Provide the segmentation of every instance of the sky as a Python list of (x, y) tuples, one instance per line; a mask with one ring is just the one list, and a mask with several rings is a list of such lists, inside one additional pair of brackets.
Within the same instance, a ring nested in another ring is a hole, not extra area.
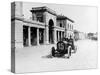
[(98, 17), (97, 12), (97, 7), (91, 6), (82, 6), (74, 5), (60, 4), (54, 4), (40, 3), (26, 2), (24, 2), (23, 5), (23, 13), (25, 18), (30, 18), (32, 15), (33, 14), (29, 11), (33, 8), (31, 7), (37, 7), (46, 6), (51, 9), (55, 11), (57, 14), (61, 14), (68, 17), (69, 18), (75, 21), (74, 25), (74, 29), (78, 30), (78, 31), (87, 33), (92, 32), (94, 33), (97, 32), (97, 15)]

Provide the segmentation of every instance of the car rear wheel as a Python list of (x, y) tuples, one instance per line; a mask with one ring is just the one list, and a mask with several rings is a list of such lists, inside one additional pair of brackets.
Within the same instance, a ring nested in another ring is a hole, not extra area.
[(56, 48), (52, 47), (52, 53), (51, 51), (52, 56), (56, 57), (55, 56), (55, 49)]

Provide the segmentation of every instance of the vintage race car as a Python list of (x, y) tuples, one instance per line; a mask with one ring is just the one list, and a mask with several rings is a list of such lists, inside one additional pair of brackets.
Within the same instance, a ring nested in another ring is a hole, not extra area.
[[(74, 45), (73, 40), (69, 40), (68, 42), (67, 40), (59, 41), (56, 46), (57, 48), (55, 49), (55, 47), (52, 47), (52, 50), (51, 53), (53, 57), (63, 57), (63, 56), (66, 56), (68, 58), (71, 56), (72, 53), (76, 53), (76, 50), (77, 50), (76, 46)], [(67, 56), (66, 55), (67, 55)]]

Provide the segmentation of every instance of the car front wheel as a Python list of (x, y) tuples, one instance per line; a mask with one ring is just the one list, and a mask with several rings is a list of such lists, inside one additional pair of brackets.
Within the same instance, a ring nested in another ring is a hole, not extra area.
[(68, 59), (71, 55), (71, 53), (72, 47), (70, 46), (68, 46)]

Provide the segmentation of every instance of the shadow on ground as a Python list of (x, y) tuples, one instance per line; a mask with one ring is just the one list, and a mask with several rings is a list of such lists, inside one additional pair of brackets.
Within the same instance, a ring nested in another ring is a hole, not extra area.
[(49, 54), (45, 56), (42, 56), (42, 58), (52, 58), (54, 57), (50, 54)]
[(42, 56), (42, 58), (61, 58), (68, 59), (68, 57), (67, 56), (57, 57), (53, 57), (52, 54), (49, 54), (45, 56)]

